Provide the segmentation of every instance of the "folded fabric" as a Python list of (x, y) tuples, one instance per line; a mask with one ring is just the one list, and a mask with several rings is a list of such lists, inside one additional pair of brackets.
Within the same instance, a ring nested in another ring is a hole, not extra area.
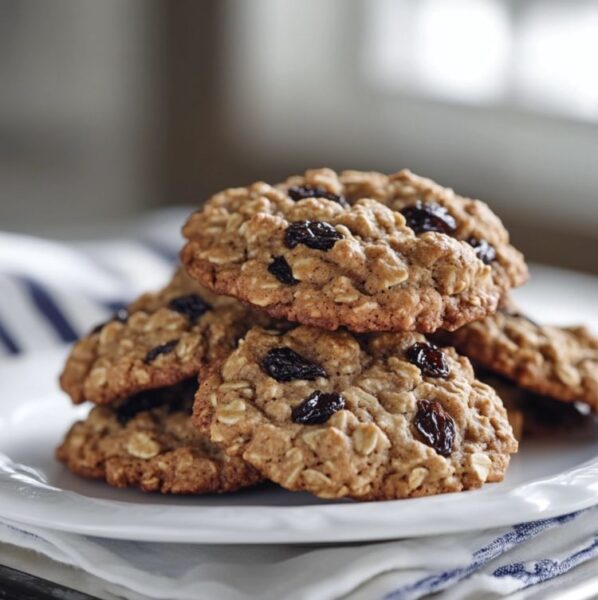
[(518, 525), (507, 529), (379, 543), (343, 545), (333, 547), (268, 545), (260, 546), (226, 546), (152, 543), (103, 539), (47, 530), (6, 522), (0, 523), (0, 541), (35, 550), (57, 561), (80, 568), (106, 581), (109, 592), (112, 584), (152, 598), (176, 600), (279, 600), (314, 600), (345, 597), (357, 600), (380, 598), (391, 600), (409, 600), (445, 590), (448, 598), (480, 597), (482, 593), (503, 596), (544, 582), (598, 556), (598, 507), (564, 516)]

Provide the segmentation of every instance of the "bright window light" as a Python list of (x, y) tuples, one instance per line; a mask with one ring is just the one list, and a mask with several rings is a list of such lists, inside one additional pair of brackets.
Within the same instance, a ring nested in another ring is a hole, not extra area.
[(366, 10), (371, 11), (370, 30), (366, 40), (367, 68), (369, 77), (386, 87), (419, 90), (437, 96), (473, 102), (495, 98), (503, 93), (505, 84), (505, 73), (510, 41), (510, 27), (507, 13), (499, 0), (400, 0), (377, 0), (366, 5)]
[(505, 70), (510, 41), (509, 19), (503, 6), (494, 0), (426, 0), (421, 2), (416, 21), (417, 37), (417, 58), (421, 81), (426, 88), (445, 96), (473, 101), (497, 97), (503, 92), (505, 83)]
[(526, 103), (542, 106), (589, 118), (598, 118), (598, 5), (537, 6), (524, 17), (521, 25), (518, 52), (519, 60), (515, 61), (516, 67), (516, 86), (520, 97)]
[(366, 23), (363, 50), (365, 79), (372, 85), (382, 90), (459, 103), (519, 107), (538, 112), (550, 112), (598, 122), (598, 1), (559, 0), (516, 3), (508, 0), (364, 0)]

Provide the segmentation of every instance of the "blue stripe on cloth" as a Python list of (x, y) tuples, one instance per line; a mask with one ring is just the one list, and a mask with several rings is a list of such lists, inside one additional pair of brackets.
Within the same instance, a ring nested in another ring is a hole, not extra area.
[(553, 518), (515, 525), (506, 533), (496, 538), (473, 554), (473, 561), (469, 565), (428, 576), (414, 583), (393, 591), (385, 596), (383, 600), (405, 600), (416, 598), (442, 590), (468, 577), (488, 563), (516, 546), (533, 538), (545, 531), (566, 523), (577, 518), (591, 508), (580, 511)]
[(18, 278), (27, 289), (33, 302), (39, 310), (58, 334), (63, 341), (68, 342), (75, 341), (79, 336), (55, 302), (47, 290), (46, 290), (38, 283), (27, 277), (20, 276)]
[(114, 300), (103, 302), (103, 305), (110, 311), (115, 314), (121, 310), (127, 307), (128, 303), (124, 301)]
[(592, 539), (588, 544), (571, 555), (560, 561), (548, 559), (523, 563), (519, 562), (503, 566), (494, 571), (493, 576), (498, 578), (511, 577), (520, 580), (525, 587), (538, 584), (566, 573), (573, 568), (597, 556), (598, 556), (598, 534), (594, 534)]
[(102, 307), (106, 308), (108, 313), (104, 320), (98, 321), (94, 324), (91, 327), (87, 332), (81, 335), (88, 335), (106, 324), (111, 320), (117, 317), (122, 310), (126, 315), (128, 303), (123, 300), (111, 300), (107, 301), (104, 301), (100, 303)]
[(18, 354), (21, 350), (19, 346), (13, 337), (0, 322), (0, 341), (8, 351), (11, 354)]

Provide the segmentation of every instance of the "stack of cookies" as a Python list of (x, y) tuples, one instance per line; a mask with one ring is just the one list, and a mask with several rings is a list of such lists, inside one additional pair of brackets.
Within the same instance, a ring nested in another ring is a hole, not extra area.
[[(540, 326), (519, 313), (507, 294), (527, 280), (524, 258), (510, 243), (507, 231), (488, 206), (406, 171), (387, 176), (379, 173), (317, 169), (273, 186), (262, 182), (217, 193), (183, 225), (186, 244), (181, 252), (182, 265), (164, 290), (146, 294), (75, 344), (62, 373), (61, 386), (76, 404), (87, 400), (95, 405), (88, 417), (72, 426), (56, 454), (77, 475), (107, 480), (110, 485), (167, 493), (230, 492), (266, 479), (292, 491), (307, 491), (322, 498), (395, 499), (470, 489), (501, 480), (518, 445), (516, 437), (551, 419), (575, 424), (579, 415), (573, 403), (582, 402), (598, 410), (598, 341), (582, 328), (562, 329)], [(496, 389), (508, 403), (508, 413)]]

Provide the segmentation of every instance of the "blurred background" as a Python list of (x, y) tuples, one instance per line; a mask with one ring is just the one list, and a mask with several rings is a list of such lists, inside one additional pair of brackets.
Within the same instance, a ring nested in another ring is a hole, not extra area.
[(570, 0), (209, 0), (202, 1), (134, 0), (0, 0), (0, 229), (74, 240), (118, 230), (143, 213), (161, 206), (195, 205), (221, 188), (262, 179), (276, 181), (313, 165), (391, 172), (405, 166), (491, 204), (530, 259), (598, 273), (598, 2)]

